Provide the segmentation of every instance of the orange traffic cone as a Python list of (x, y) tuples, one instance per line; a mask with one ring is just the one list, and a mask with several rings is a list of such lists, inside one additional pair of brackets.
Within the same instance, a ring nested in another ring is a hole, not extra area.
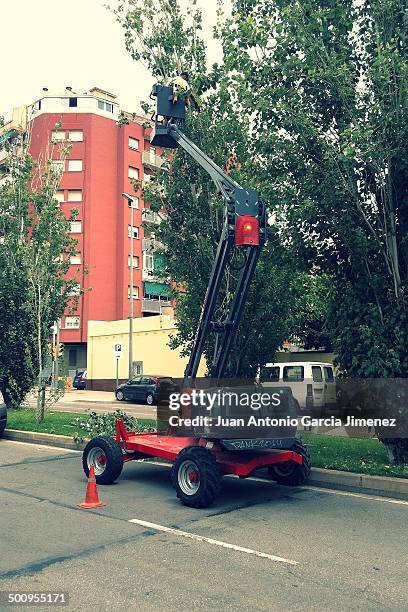
[(94, 468), (93, 464), (90, 468), (87, 486), (85, 500), (78, 505), (78, 507), (85, 508), (95, 508), (107, 505), (99, 500)]

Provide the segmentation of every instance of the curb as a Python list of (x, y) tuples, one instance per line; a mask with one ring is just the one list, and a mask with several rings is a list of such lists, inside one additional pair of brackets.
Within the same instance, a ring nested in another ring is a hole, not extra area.
[(388, 497), (404, 500), (408, 500), (408, 479), (402, 478), (382, 476), (370, 475), (318, 468), (312, 468), (311, 476), (308, 482), (309, 485), (342, 490), (373, 495)]
[(72, 437), (68, 436), (19, 430), (12, 430), (6, 429), (3, 434), (3, 439), (28, 443), (45, 445), (63, 448), (71, 450), (83, 450), (87, 441), (75, 443)]
[[(399, 499), (404, 500), (408, 500), (408, 479), (383, 476), (376, 476), (335, 470), (331, 470), (320, 468), (312, 468), (311, 475), (307, 485), (331, 489), (335, 489)], [(18, 430), (10, 430), (6, 429), (3, 434), (3, 438), (13, 441), (17, 441), (35, 444), (39, 444), (81, 451), (83, 450), (88, 440), (77, 443), (74, 442), (72, 437), (59, 435)], [(264, 479), (270, 481), (269, 477)]]

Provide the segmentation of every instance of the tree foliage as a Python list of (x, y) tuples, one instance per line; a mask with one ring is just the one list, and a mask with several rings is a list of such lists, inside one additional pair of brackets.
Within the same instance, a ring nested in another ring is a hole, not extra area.
[[(232, 153), (241, 164), (231, 172), (240, 184), (260, 190), (270, 211), (274, 208), (269, 189), (264, 189), (266, 179), (261, 158), (255, 151), (251, 141), (251, 118), (236, 107), (236, 93), (224, 68), (219, 66), (207, 67), (201, 29), (201, 14), (195, 2), (188, 3), (185, 12), (175, 0), (144, 9), (138, 2), (119, 3), (115, 13), (125, 29), (126, 46), (135, 59), (145, 61), (153, 75), (164, 78), (176, 74), (182, 69), (190, 71), (194, 89), (205, 96), (201, 115), (188, 117), (187, 134), (222, 168)], [(152, 182), (143, 188), (144, 197), (156, 211), (165, 210), (166, 216), (160, 227), (160, 236), (166, 251), (166, 273), (175, 284), (178, 333), (171, 344), (188, 353), (194, 334), (221, 231), (224, 216), (223, 205), (208, 175), (179, 148)], [(230, 373), (236, 375), (252, 375), (259, 363), (273, 360), (276, 349), (291, 335), (308, 334), (309, 341), (319, 342), (324, 338), (321, 333), (313, 333), (313, 321), (300, 322), (305, 297), (312, 296), (320, 285), (306, 273), (305, 267), (293, 262), (282, 236), (271, 226), (268, 232), (268, 241), (260, 260), (230, 363)], [(216, 316), (219, 321), (224, 317), (238, 276), (236, 260), (228, 270)], [(205, 349), (206, 360), (211, 361), (214, 345), (210, 340)], [(163, 71), (163, 56), (167, 63)]]
[(11, 145), (6, 144), (9, 170), (0, 189), (0, 231), (2, 238), (0, 246), (0, 308), (2, 312), (0, 338), (0, 377), (3, 381), (6, 403), (10, 406), (18, 406), (37, 381), (38, 387), (37, 417), (41, 421), (43, 417), (44, 406), (40, 399), (40, 392), (43, 384), (42, 373), (46, 358), (46, 347), (52, 323), (60, 317), (70, 300), (75, 279), (65, 279), (69, 266), (69, 258), (75, 251), (76, 241), (69, 236), (69, 221), (62, 212), (55, 196), (59, 183), (61, 171), (52, 164), (52, 159), (65, 160), (69, 150), (52, 147), (38, 160), (34, 161), (28, 153), (29, 141), (22, 138)]
[(202, 28), (202, 12), (197, 7), (197, 0), (189, 0), (182, 11), (179, 0), (163, 0), (159, 4), (153, 0), (119, 0), (112, 8), (108, 6), (124, 29), (125, 45), (132, 58), (143, 63), (154, 76), (164, 80), (181, 72), (187, 68), (196, 74), (203, 74), (205, 70), (205, 63), (206, 59), (204, 42), (200, 35)]
[(331, 309), (331, 335), (343, 372), (353, 376), (406, 376), (408, 371), (407, 302), (407, 152), (408, 106), (407, 19), (405, 5), (397, 0), (330, 1), (237, 0), (233, 3), (232, 16), (225, 21), (219, 35), (223, 45), (225, 66), (242, 112), (252, 116), (252, 149), (263, 161), (264, 189), (277, 204), (276, 216), (295, 256), (301, 258), (308, 269), (317, 269), (333, 278)]
[[(173, 158), (171, 176), (168, 167), (163, 167), (156, 177), (142, 192), (154, 210), (165, 210), (165, 216), (160, 226), (159, 237), (165, 246), (166, 266), (163, 276), (169, 276), (176, 284), (175, 289), (178, 335), (172, 340), (173, 347), (183, 347), (185, 355), (189, 352), (204, 298), (224, 219), (223, 203), (209, 178), (186, 153), (179, 149)], [(252, 285), (230, 364), (230, 373), (236, 375), (253, 375), (260, 360), (273, 360), (275, 350), (291, 332), (291, 301), (299, 298), (299, 275), (294, 273), (279, 243), (279, 238), (270, 227), (268, 243), (264, 250)], [(231, 150), (235, 147), (239, 154), (245, 147), (244, 134), (240, 139), (237, 133), (237, 124), (232, 126), (228, 119), (214, 122), (211, 110), (204, 110), (189, 128), (189, 136), (213, 159), (223, 166)], [(215, 317), (216, 321), (224, 320), (239, 273), (240, 258), (236, 253), (227, 271)], [(246, 170), (243, 166), (235, 177), (241, 184), (250, 185), (255, 183), (253, 167)], [(212, 360), (214, 345), (210, 340), (206, 347), (205, 354), (208, 362)]]

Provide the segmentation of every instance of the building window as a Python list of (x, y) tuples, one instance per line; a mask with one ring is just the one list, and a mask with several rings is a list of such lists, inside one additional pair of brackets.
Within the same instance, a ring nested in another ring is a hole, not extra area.
[(81, 264), (81, 256), (79, 255), (74, 255), (70, 257), (70, 264), (73, 265), (77, 264)]
[(82, 221), (71, 221), (70, 224), (70, 232), (73, 233), (81, 233), (82, 231)]
[(51, 165), (53, 169), (57, 172), (63, 172), (65, 163), (64, 160), (51, 160)]
[(100, 100), (98, 100), (98, 108), (101, 110), (105, 110), (108, 112), (113, 113), (113, 106), (111, 103)]
[(68, 190), (68, 202), (77, 202), (82, 201), (82, 190)]
[(128, 143), (129, 148), (135, 150), (139, 150), (139, 140), (135, 138), (131, 137), (129, 137), (129, 145)]
[(52, 131), (51, 138), (51, 140), (52, 142), (65, 141), (65, 131), (60, 131), (54, 130), (56, 131)]
[(78, 316), (69, 316), (65, 317), (65, 328), (68, 329), (78, 329), (80, 326), (80, 317)]
[(68, 171), (76, 171), (74, 172), (82, 171), (83, 167), (83, 163), (82, 160), (68, 160)]
[(78, 106), (77, 102), (77, 98), (75, 97), (70, 97), (69, 100), (69, 107), (76, 107)]
[(128, 237), (131, 238), (133, 234), (133, 238), (139, 238), (139, 228), (137, 227), (128, 225)]
[(64, 202), (65, 200), (64, 191), (62, 190), (58, 190), (55, 195), (55, 199), (59, 202)]
[[(139, 297), (139, 287), (137, 286), (133, 286), (133, 299), (138, 299)], [(128, 286), (128, 299), (130, 299), (130, 286)]]
[(128, 204), (129, 208), (131, 207), (135, 209), (139, 209), (139, 198), (135, 196), (132, 196), (132, 200), (128, 201)]
[(69, 352), (69, 361), (68, 365), (71, 367), (72, 366), (76, 366), (77, 360), (77, 349), (70, 349)]
[(144, 253), (143, 256), (143, 268), (148, 271), (153, 271), (154, 269), (154, 259), (153, 255), (148, 253)]
[(73, 131), (69, 131), (69, 137), (68, 139), (72, 142), (82, 142), (83, 140), (83, 131), (81, 130), (71, 130)]
[(139, 169), (131, 166), (129, 166), (128, 171), (128, 177), (131, 179), (138, 179), (139, 177)]
[[(139, 268), (139, 257), (137, 256), (133, 256), (133, 268)], [(132, 256), (128, 255), (128, 265), (129, 269), (131, 265), (131, 257)]]

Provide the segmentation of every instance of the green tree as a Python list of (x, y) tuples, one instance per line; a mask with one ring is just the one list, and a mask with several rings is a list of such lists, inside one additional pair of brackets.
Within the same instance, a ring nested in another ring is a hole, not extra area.
[(69, 151), (64, 147), (57, 149), (53, 144), (42, 159), (34, 161), (28, 153), (29, 140), (22, 137), (19, 142), (5, 145), (8, 153), (8, 172), (0, 189), (0, 232), (2, 236), (0, 247), (0, 304), (2, 313), (0, 340), (0, 377), (3, 381), (6, 402), (10, 407), (19, 405), (28, 391), (37, 383), (38, 390), (37, 407), (37, 420), (42, 421), (44, 414), (43, 392), (45, 383), (42, 376), (51, 324), (60, 317), (69, 302), (75, 280), (66, 280), (65, 276), (69, 268), (69, 258), (75, 251), (76, 241), (69, 237), (69, 221), (62, 212), (55, 197), (61, 174), (61, 166), (52, 162), (52, 158), (63, 163)]
[(184, 10), (181, 7), (179, 0), (163, 0), (159, 4), (153, 0), (118, 0), (113, 7), (107, 6), (124, 29), (125, 45), (133, 60), (141, 62), (155, 77), (164, 80), (189, 68), (196, 75), (204, 74), (206, 56), (204, 43), (200, 35), (202, 28), (202, 12), (197, 7), (197, 0), (188, 0)]
[(408, 41), (406, 4), (397, 0), (330, 1), (234, 0), (231, 17), (225, 19), (220, 35), (224, 51), (225, 69), (236, 92), (241, 111), (252, 116), (253, 148), (264, 161), (264, 186), (277, 205), (276, 216), (295, 256), (301, 258), (307, 269), (317, 269), (332, 278), (331, 323), (333, 345), (344, 373), (353, 377), (406, 377), (408, 373), (407, 299), (408, 157), (406, 145), (408, 133)]
[[(251, 122), (249, 117), (239, 113), (235, 107), (234, 93), (222, 68), (218, 66), (207, 67), (201, 31), (201, 14), (194, 1), (188, 4), (184, 13), (177, 2), (173, 0), (160, 5), (133, 1), (119, 3), (114, 12), (124, 27), (126, 46), (134, 58), (145, 62), (153, 75), (163, 79), (178, 73), (182, 69), (190, 70), (194, 88), (204, 99), (202, 113), (188, 116), (187, 134), (211, 157), (223, 168), (232, 152), (236, 154), (241, 168), (232, 170), (237, 181), (246, 186), (256, 188), (264, 186), (258, 181), (262, 165), (260, 159), (252, 154), (253, 148), (249, 140)], [(175, 284), (178, 335), (172, 341), (173, 348), (182, 348), (185, 354), (189, 351), (205, 293), (223, 222), (223, 206), (208, 175), (199, 168), (180, 148), (168, 161), (150, 184), (142, 189), (144, 197), (155, 211), (165, 210), (166, 214), (160, 228), (160, 238), (165, 246), (167, 266), (164, 272)], [(230, 364), (230, 373), (236, 375), (253, 375), (259, 363), (272, 360), (276, 350), (296, 327), (291, 306), (305, 290), (305, 276), (287, 256), (287, 250), (278, 234), (270, 227), (267, 245), (264, 250), (251, 291)], [(217, 319), (223, 318), (237, 278), (239, 261), (233, 261), (229, 268), (216, 314)], [(211, 360), (214, 347), (210, 341), (205, 350), (206, 360)]]

